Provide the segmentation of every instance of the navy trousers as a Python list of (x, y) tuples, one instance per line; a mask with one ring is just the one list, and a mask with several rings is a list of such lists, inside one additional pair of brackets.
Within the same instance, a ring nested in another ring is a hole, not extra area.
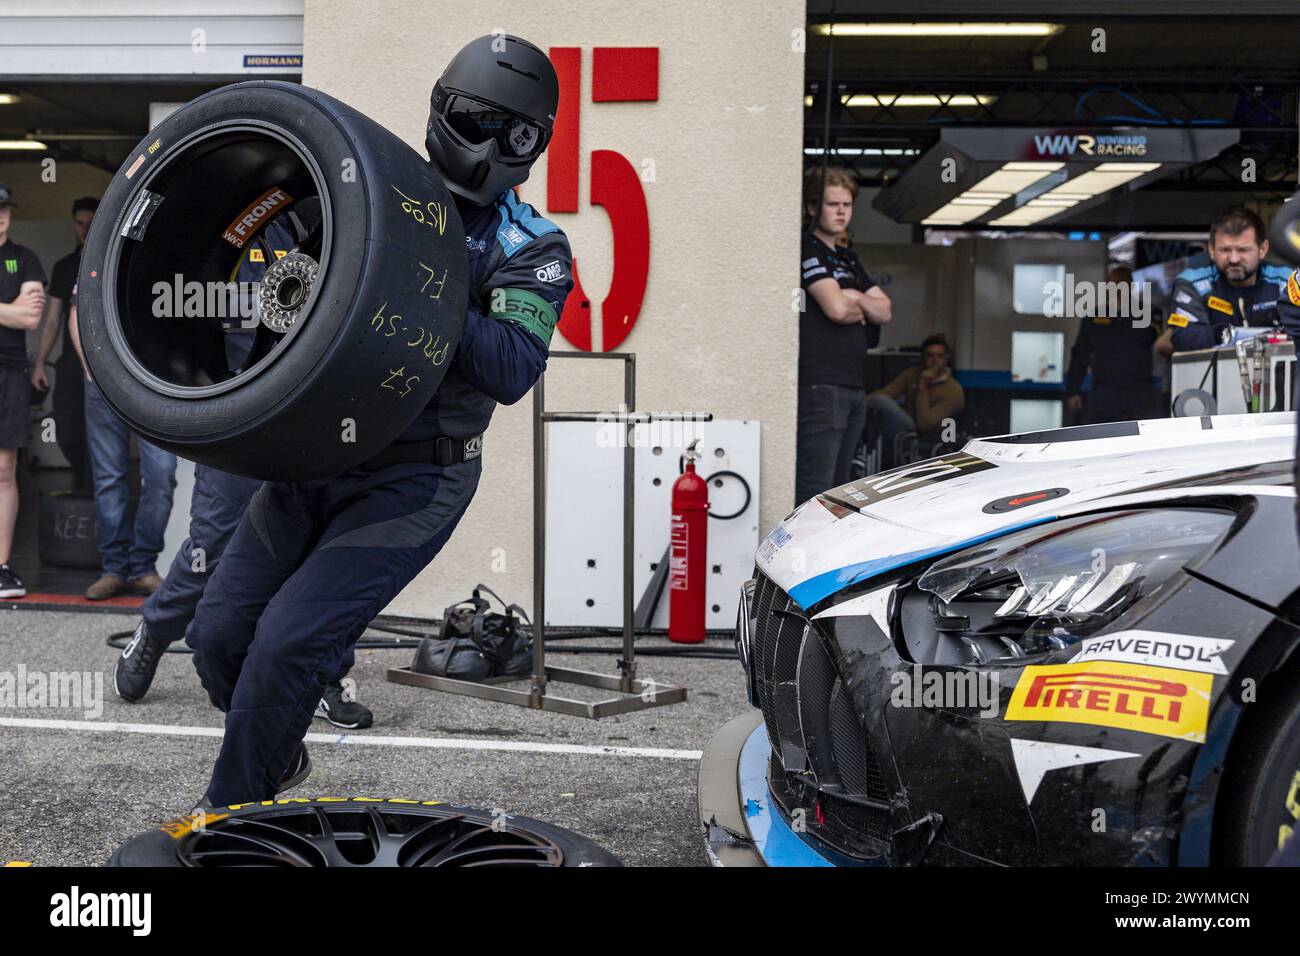
[(162, 585), (143, 605), (143, 616), (151, 635), (171, 641), (183, 638), (204, 590), (260, 481), (231, 474), (196, 463), (190, 511), (189, 535), (173, 559)]
[(324, 481), (264, 484), (252, 498), (204, 594), (186, 636), (199, 677), (213, 704), (226, 714), (225, 733), (206, 796), (213, 806), (270, 799), (305, 736), (321, 694), (371, 620), (430, 562), (447, 541), (473, 496), (482, 469), (479, 459), (451, 466), (395, 465), (370, 473), (354, 470)]

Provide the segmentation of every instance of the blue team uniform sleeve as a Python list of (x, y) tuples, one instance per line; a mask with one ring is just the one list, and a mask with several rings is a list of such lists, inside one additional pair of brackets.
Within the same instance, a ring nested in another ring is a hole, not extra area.
[(573, 282), (571, 253), (566, 236), (557, 230), (533, 239), (504, 260), (484, 284), (481, 301), (467, 310), (465, 327), (457, 353), (458, 370), (469, 383), (499, 403), (509, 405), (523, 398), (545, 370), (549, 343)]
[(1173, 288), (1171, 313), (1165, 324), (1172, 329), (1171, 341), (1176, 351), (1187, 351), (1215, 347), (1219, 341), (1220, 328), (1228, 322), (1219, 323), (1214, 320), (1206, 306), (1203, 293), (1196, 286), (1194, 281), (1199, 275), (1199, 270), (1186, 270), (1176, 278)]
[(1285, 332), (1293, 339), (1300, 341), (1300, 270), (1291, 273), (1287, 279), (1280, 284), (1280, 294), (1277, 307), (1279, 321)]

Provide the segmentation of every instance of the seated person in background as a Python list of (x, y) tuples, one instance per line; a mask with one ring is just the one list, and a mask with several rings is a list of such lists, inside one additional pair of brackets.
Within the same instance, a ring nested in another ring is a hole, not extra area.
[(1271, 328), (1278, 323), (1277, 303), (1291, 270), (1286, 267), (1261, 263), (1269, 249), (1263, 221), (1251, 210), (1238, 207), (1222, 212), (1210, 226), (1209, 251), (1214, 264), (1186, 269), (1175, 279), (1168, 325), (1173, 349), (1179, 352), (1213, 347), (1223, 342), (1231, 327), (1245, 326)]
[(906, 369), (890, 382), (867, 397), (868, 422), (867, 437), (869, 446), (878, 437), (882, 439), (884, 468), (901, 464), (891, 460), (895, 436), (907, 432), (927, 433), (942, 429), (947, 421), (954, 420), (964, 410), (964, 391), (951, 372), (950, 365), (951, 351), (942, 333), (927, 337), (922, 344), (922, 365)]
[[(1152, 383), (1152, 351), (1160, 331), (1154, 322), (1136, 328), (1133, 316), (1105, 315), (1104, 300), (1099, 296), (1098, 314), (1083, 317), (1072, 349), (1066, 377), (1066, 409), (1077, 414), (1085, 408), (1080, 388), (1088, 371), (1092, 371), (1092, 385), (1084, 421), (1088, 424), (1146, 419), (1157, 416), (1158, 394)], [(1109, 269), (1107, 282), (1132, 284), (1133, 274), (1130, 268), (1119, 266)]]

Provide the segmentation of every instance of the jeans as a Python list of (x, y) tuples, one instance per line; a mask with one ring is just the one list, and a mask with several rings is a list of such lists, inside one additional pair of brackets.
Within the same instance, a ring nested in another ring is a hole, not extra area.
[(155, 572), (155, 562), (164, 545), (165, 531), (172, 506), (177, 462), (175, 456), (139, 439), (138, 443), (140, 463), (141, 490), (133, 528), (128, 515), (128, 484), (130, 431), (111, 409), (94, 382), (85, 381), (85, 415), (99, 529), (99, 548), (103, 573), (131, 579)]
[(877, 437), (881, 439), (882, 451), (882, 469), (897, 466), (898, 462), (893, 461), (894, 442), (897, 436), (904, 433), (916, 431), (916, 425), (912, 418), (895, 400), (884, 394), (870, 394), (866, 400), (868, 435), (868, 443), (873, 442)]
[(822, 492), (852, 480), (852, 460), (865, 423), (864, 389), (833, 385), (801, 385), (798, 391), (796, 485), (796, 506)]

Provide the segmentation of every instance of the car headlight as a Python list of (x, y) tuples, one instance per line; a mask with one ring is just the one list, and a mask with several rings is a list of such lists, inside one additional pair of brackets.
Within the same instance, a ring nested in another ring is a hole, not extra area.
[(751, 638), (754, 621), (752, 607), (756, 581), (751, 579), (742, 583), (740, 599), (738, 605), (735, 638), (738, 656), (745, 671), (747, 686), (747, 697), (751, 705), (757, 706), (750, 654)]
[(935, 562), (907, 591), (899, 605), (899, 625), (911, 660), (921, 663), (948, 664), (1000, 663), (1069, 646), (1109, 624), (1139, 601), (1158, 593), (1181, 568), (1219, 543), (1236, 519), (1233, 512), (1214, 509), (1156, 508), (1099, 513), (1038, 525), (962, 551)]

